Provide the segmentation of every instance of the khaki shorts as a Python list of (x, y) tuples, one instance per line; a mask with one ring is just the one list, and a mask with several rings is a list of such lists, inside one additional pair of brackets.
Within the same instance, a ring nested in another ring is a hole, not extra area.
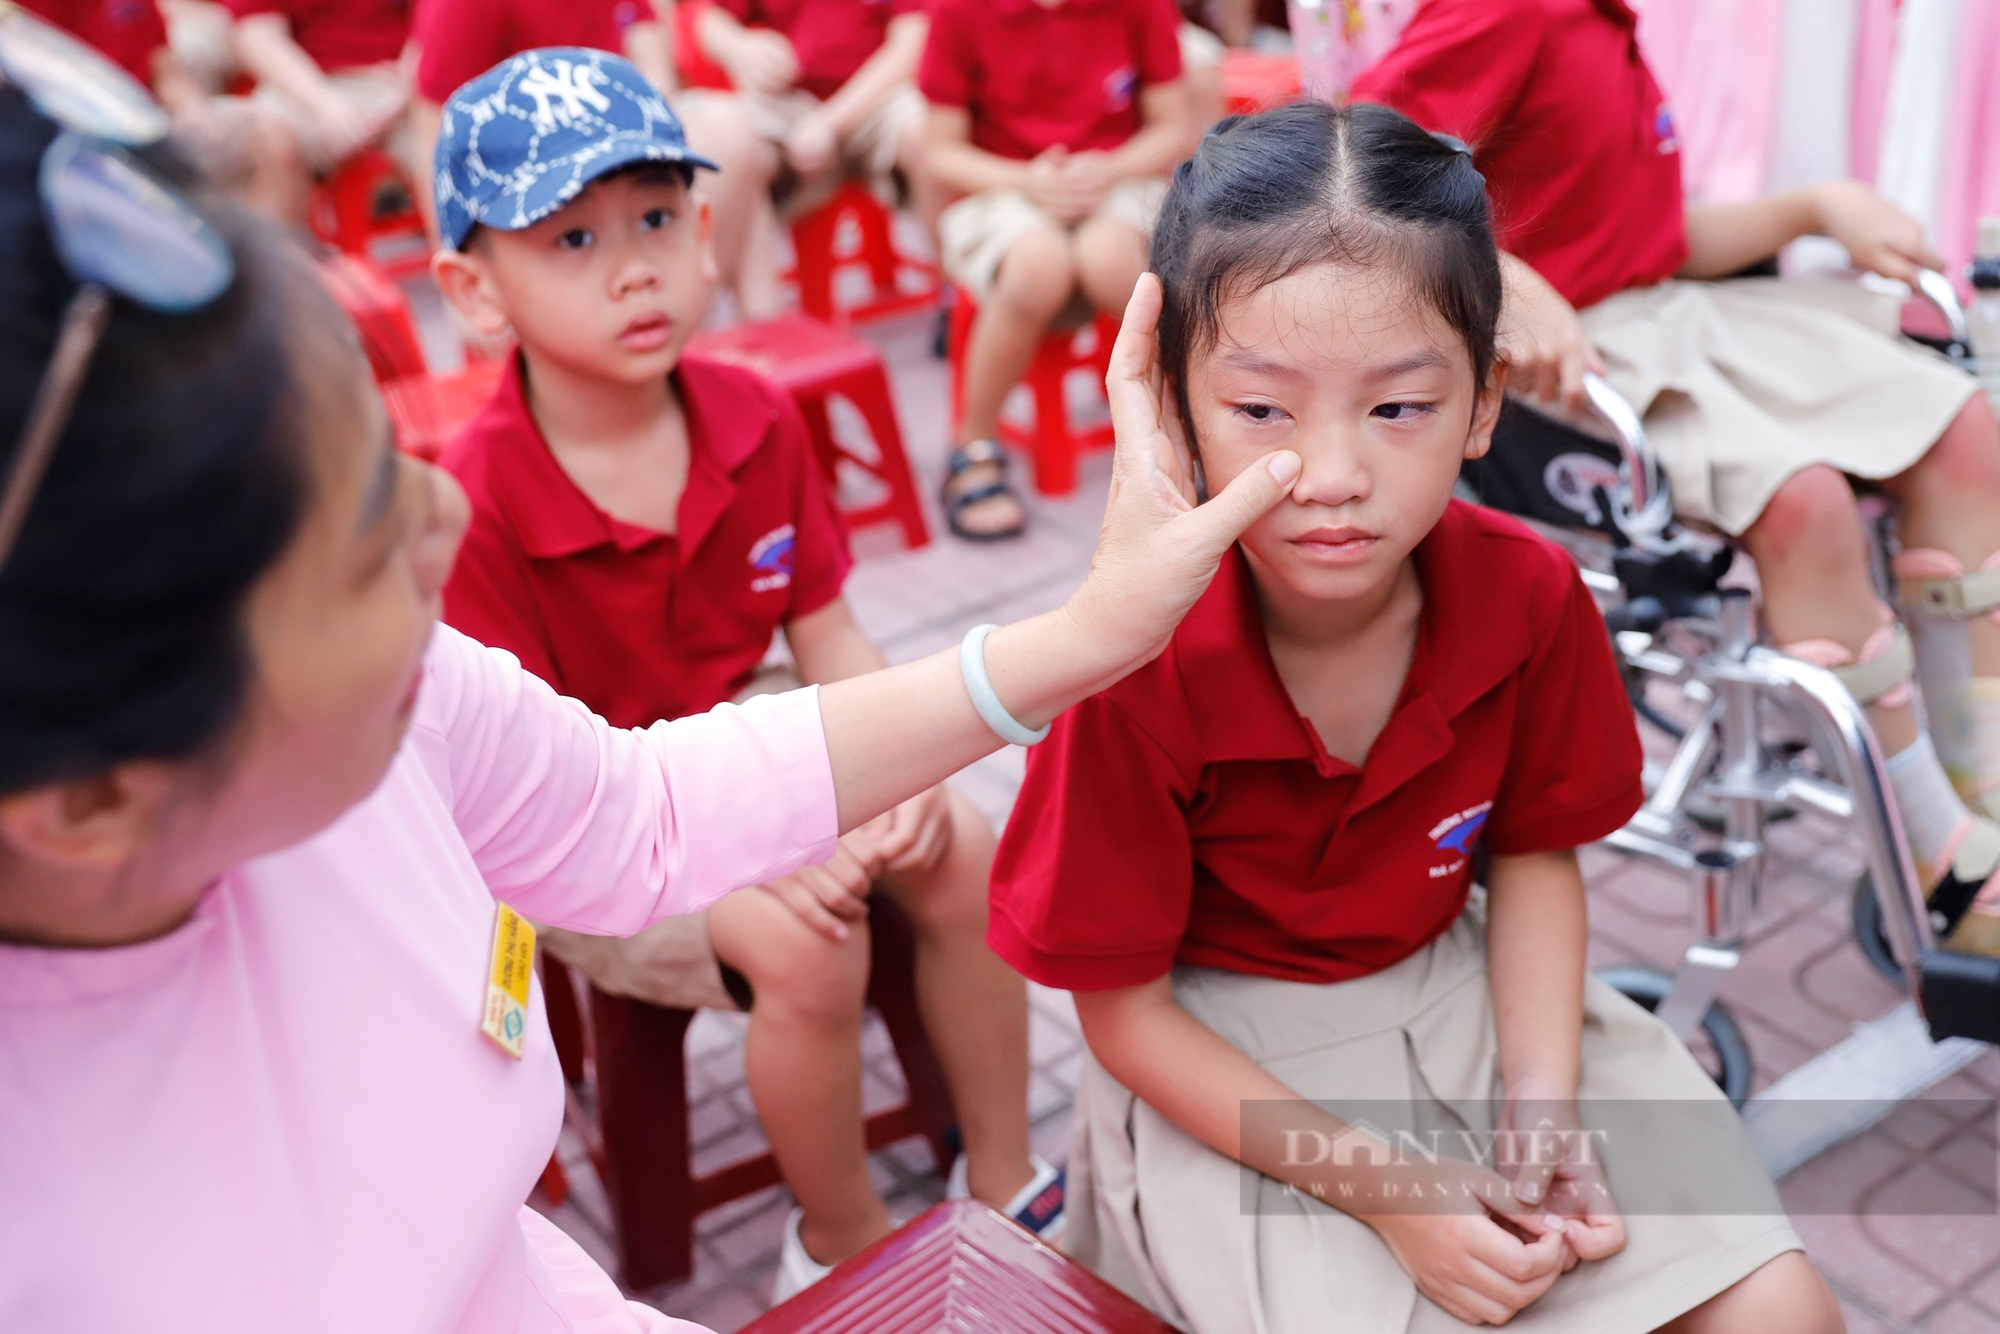
[[(1069, 1178), (1067, 1247), (1071, 1254), (1164, 1318), (1198, 1334), (1320, 1334), (1332, 1328), (1366, 1334), (1461, 1334), (1468, 1328), (1421, 1295), (1378, 1235), (1360, 1220), (1205, 1147), (1125, 1089), (1087, 1055), (1076, 1104)], [(1572, 1270), (1506, 1327), (1531, 1334), (1645, 1334), (1726, 1289), (1776, 1256), (1801, 1247), (1735, 1113), (1706, 1074), (1664, 1024), (1593, 977), (1585, 990), (1581, 1095), (1586, 1126), (1612, 1100), (1665, 1106), (1673, 1133), (1635, 1138), (1606, 1130), (1600, 1152), (1615, 1193), (1637, 1175), (1652, 1188), (1629, 1197), (1650, 1202), (1627, 1210), (1628, 1244), (1619, 1255)], [(1437, 941), (1383, 972), (1335, 985), (1302, 984), (1203, 969), (1175, 969), (1173, 995), (1185, 1009), (1302, 1096), (1330, 1102), (1408, 1108), (1433, 1125), (1463, 1124), (1468, 1135), (1491, 1129), (1490, 1107), (1501, 1081), (1481, 914), (1471, 909)], [(1730, 1202), (1726, 1213), (1699, 1212), (1720, 1181)]]
[(1585, 333), (1604, 358), (1610, 383), (1638, 409), (1667, 475), (1675, 509), (1682, 518), (1738, 536), (1754, 522), (1785, 479), (1809, 465), (1824, 464), (1861, 479), (1883, 479), (1903, 472), (1924, 455), (1976, 391), (1973, 380), (1927, 349), (1897, 336), (1897, 304), (1852, 282), (1836, 279), (1753, 279), (1712, 282), (1671, 281), (1618, 294), (1580, 313)]
[[(991, 190), (963, 198), (944, 210), (937, 223), (944, 271), (954, 284), (981, 301), (989, 294), (1002, 261), (1017, 242), (1031, 231), (1062, 228), (1055, 218), (1018, 190)], [(1121, 181), (1089, 220), (1106, 219), (1122, 223), (1149, 239), (1166, 193), (1167, 182), (1159, 179)]]
[[(836, 166), (810, 179), (801, 179), (786, 165), (773, 185), (773, 195), (786, 215), (802, 213), (824, 202), (844, 179), (861, 179), (886, 200), (894, 198), (893, 176), (904, 142), (922, 133), (928, 106), (913, 83), (896, 88), (876, 110), (839, 140)], [(691, 88), (676, 96), (677, 103), (726, 97), (742, 108), (761, 137), (781, 144), (798, 122), (824, 104), (811, 93), (797, 89), (778, 95), (743, 94)]]
[[(398, 61), (339, 71), (326, 76), (338, 98), (368, 117), (393, 117), (377, 142), (401, 163), (409, 160), (408, 117), (401, 113), (409, 101), (411, 87), (408, 73)], [(295, 133), (308, 168), (315, 174), (324, 174), (340, 164), (340, 146), (330, 143), (328, 133), (317, 113), (279, 90), (265, 86), (252, 93), (250, 99), (283, 115)]]

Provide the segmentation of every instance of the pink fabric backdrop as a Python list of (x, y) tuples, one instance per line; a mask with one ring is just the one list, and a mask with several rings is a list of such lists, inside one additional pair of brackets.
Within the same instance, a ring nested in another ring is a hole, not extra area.
[(1764, 188), (1775, 125), (1778, 58), (1784, 18), (1784, 0), (1646, 0), (1641, 8), (1640, 41), (1648, 61), (1674, 107), (1682, 146), (1684, 184), (1691, 195), (1718, 203), (1754, 199)]
[(2000, 0), (1960, 0), (1957, 55), (1939, 188), (1933, 240), (1949, 262), (1948, 273), (1968, 292), (1964, 274), (1975, 244), (1977, 219), (1982, 216), (2000, 216)]

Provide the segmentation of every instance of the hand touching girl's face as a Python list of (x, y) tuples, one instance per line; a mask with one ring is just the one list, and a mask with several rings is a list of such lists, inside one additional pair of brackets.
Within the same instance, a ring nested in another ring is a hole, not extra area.
[(1255, 461), (1280, 448), (1298, 452), (1305, 469), (1286, 500), (1251, 526), (1241, 539), (1264, 577), (1275, 577), (1297, 596), (1314, 600), (1352, 600), (1383, 588), (1444, 512), (1462, 461), (1485, 453), (1501, 398), (1497, 378), (1476, 392), (1471, 361), (1462, 341), (1421, 295), (1379, 270), (1359, 271), (1329, 263), (1311, 266), (1225, 304), (1215, 349), (1191, 362), (1186, 393), (1209, 486), (1217, 491)]

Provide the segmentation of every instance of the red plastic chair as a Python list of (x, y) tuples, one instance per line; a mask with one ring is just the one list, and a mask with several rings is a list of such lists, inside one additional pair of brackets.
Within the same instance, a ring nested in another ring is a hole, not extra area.
[[(692, 1169), (684, 1036), (697, 1011), (658, 1007), (588, 988), (588, 1012), (579, 1005), (577, 985), (563, 965), (543, 955), (540, 962), (549, 1021), (564, 1073), (574, 1086), (594, 1085), (596, 1117), (579, 1119), (591, 1160), (610, 1197), (620, 1254), (620, 1278), (632, 1290), (684, 1279), (693, 1272), (695, 1219), (702, 1213), (782, 1181), (772, 1155), (758, 1154), (697, 1177)], [(909, 1090), (905, 1103), (866, 1118), (865, 1141), (871, 1151), (915, 1136), (928, 1140), (940, 1172), (950, 1165), (955, 1119), (941, 1069), (918, 1016), (914, 980), (914, 938), (907, 920), (888, 898), (872, 899), (870, 917), (872, 961), (867, 997), (885, 1023)]]
[[(1110, 421), (1078, 427), (1069, 414), (1066, 386), (1073, 372), (1086, 372), (1101, 390), (1119, 323), (1100, 313), (1080, 329), (1050, 334), (1043, 340), (1022, 382), (1032, 393), (1033, 425), (1025, 430), (1003, 417), (1000, 427), (1001, 441), (1027, 453), (1032, 461), (1035, 491), (1046, 496), (1067, 495), (1075, 490), (1077, 458), (1086, 449), (1108, 447), (1115, 437)], [(960, 290), (952, 308), (948, 341), (951, 370), (953, 425), (964, 419), (964, 358), (977, 308), (969, 296)]]
[[(848, 523), (855, 528), (892, 520), (901, 526), (906, 547), (923, 547), (930, 539), (902, 442), (887, 375), (880, 354), (871, 344), (849, 332), (801, 315), (789, 314), (767, 321), (741, 324), (724, 330), (699, 332), (688, 342), (688, 352), (745, 366), (783, 386), (800, 405), (822, 466), (838, 492), (844, 473), (857, 469), (884, 491), (880, 500), (843, 509)], [(838, 395), (857, 408), (873, 439), (864, 443), (841, 439), (833, 430), (828, 400)]]
[(404, 277), (427, 269), (432, 248), (414, 197), (415, 187), (389, 153), (373, 148), (356, 153), (313, 189), (312, 226), (319, 238), (347, 253), (362, 258), (389, 277)]
[(324, 256), (317, 265), (323, 282), (354, 324), (390, 416), (400, 449), (431, 462), (492, 395), (504, 373), (505, 360), (472, 360), (455, 376), (435, 376), (430, 372), (407, 300), (399, 287), (361, 258), (335, 251)]
[(1005, 1331), (1009, 1334), (1171, 1334), (1173, 1329), (1119, 1291), (984, 1204), (963, 1199), (937, 1205), (886, 1238), (839, 1265), (827, 1277), (743, 1327), (738, 1334), (962, 1334), (966, 1331)]
[(1225, 108), (1230, 114), (1256, 114), (1299, 99), (1302, 94), (1301, 74), (1296, 59), (1290, 54), (1260, 52), (1232, 47), (1225, 53), (1223, 71)]
[[(893, 214), (872, 192), (857, 182), (845, 182), (826, 203), (795, 221), (791, 226), (796, 262), (791, 276), (797, 285), (801, 310), (823, 321), (857, 324), (935, 307), (941, 287), (937, 265), (902, 254), (895, 245)], [(837, 279), (841, 270), (864, 265), (872, 284), (871, 296), (845, 307), (837, 302)]]

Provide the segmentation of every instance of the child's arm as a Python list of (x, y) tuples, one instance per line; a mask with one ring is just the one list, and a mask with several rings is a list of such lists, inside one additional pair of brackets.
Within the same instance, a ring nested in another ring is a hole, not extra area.
[(896, 90), (914, 81), (928, 33), (928, 19), (922, 11), (896, 16), (888, 25), (884, 42), (832, 97), (811, 114), (836, 138), (850, 133), (879, 109)]
[(799, 72), (796, 54), (788, 39), (774, 30), (748, 28), (718, 3), (704, 4), (697, 23), (697, 38), (704, 52), (727, 72), (738, 91), (776, 95), (793, 87)]
[(1688, 203), (1684, 211), (1689, 255), (1677, 276), (1698, 279), (1725, 277), (1772, 257), (1793, 240), (1806, 235), (1827, 235), (1844, 245), (1857, 268), (1907, 282), (1914, 281), (1919, 268), (1941, 269), (1945, 261), (1927, 244), (1922, 224), (1859, 181), (1833, 179), (1739, 204)]
[(276, 12), (242, 16), (233, 29), (235, 48), (243, 67), (261, 83), (276, 89), (309, 109), (321, 124), (332, 152), (339, 157), (366, 143), (382, 131), (400, 108), (383, 117), (368, 117), (340, 97), (316, 62), (293, 39), (288, 18)]
[[(1110, 1075), (1184, 1131), (1217, 1152), (1342, 1208), (1342, 1194), (1324, 1162), (1301, 1162), (1287, 1153), (1282, 1134), (1244, 1136), (1245, 1104), (1254, 1101), (1288, 1104), (1277, 1120), (1303, 1144), (1326, 1143), (1346, 1129), (1339, 1120), (1305, 1100), (1179, 1006), (1165, 977), (1139, 986), (1074, 994), (1079, 1020), (1092, 1053)], [(1559, 1277), (1566, 1259), (1562, 1229), (1546, 1231), (1531, 1245), (1522, 1242), (1482, 1211), (1359, 1214), (1378, 1233), (1425, 1295), (1462, 1321), (1500, 1324), (1541, 1295)], [(1526, 1228), (1541, 1230), (1526, 1211), (1513, 1204), (1496, 1173), (1448, 1159), (1441, 1170), (1467, 1179)], [(1367, 1170), (1347, 1168), (1339, 1179), (1360, 1186)]]
[[(1579, 1129), (1575, 1104), (1580, 1077), (1584, 974), (1587, 933), (1584, 887), (1573, 849), (1493, 856), (1489, 873), (1488, 940), (1490, 980), (1504, 1092), (1513, 1129), (1526, 1132), (1549, 1121), (1565, 1133)], [(1525, 1164), (1514, 1182), (1518, 1195), (1534, 1204), (1550, 1195), (1552, 1208), (1576, 1218), (1569, 1230), (1571, 1244), (1583, 1259), (1601, 1259), (1623, 1248), (1624, 1230), (1607, 1193), (1572, 1209), (1573, 1200), (1550, 1188), (1552, 1176), (1593, 1187), (1601, 1181), (1594, 1172), (1579, 1176), (1548, 1156)]]
[(1143, 127), (1128, 141), (1104, 155), (1114, 179), (1139, 179), (1163, 176), (1192, 152), (1198, 141), (1185, 78), (1178, 78), (1168, 82), (1144, 86), (1139, 93)]
[(1089, 214), (1102, 200), (1102, 189), (1093, 191), (1084, 180), (1064, 169), (1071, 156), (1059, 145), (1030, 160), (1011, 159), (978, 147), (971, 142), (971, 115), (965, 108), (932, 103), (929, 110), (924, 159), (925, 173), (945, 195), (969, 195), (991, 190), (1013, 190), (1021, 192), (1062, 222), (1074, 222)]
[(671, 3), (655, 4), (656, 17), (634, 22), (625, 29), (623, 36), (624, 54), (663, 96), (670, 96), (678, 90), (678, 78), (674, 62), (672, 40), (673, 11)]
[(1576, 311), (1556, 289), (1525, 261), (1502, 251), (1503, 307), (1497, 333), (1497, 355), (1506, 372), (1506, 390), (1577, 409), (1583, 401), (1583, 376), (1586, 371), (1602, 374), (1605, 367), (1585, 337)]

